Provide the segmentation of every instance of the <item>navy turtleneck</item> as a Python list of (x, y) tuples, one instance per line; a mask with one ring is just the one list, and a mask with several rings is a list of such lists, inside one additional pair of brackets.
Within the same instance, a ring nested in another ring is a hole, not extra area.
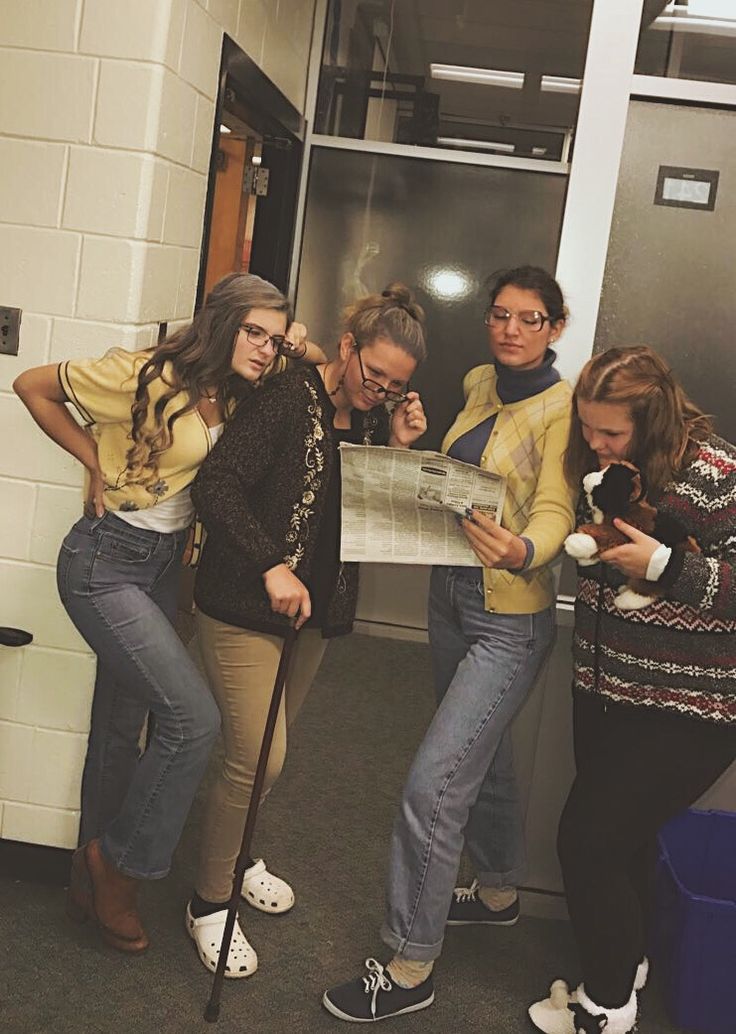
[[(520, 370), (503, 364), (497, 361), (494, 364), (497, 376), (496, 390), (502, 403), (509, 404), (522, 401), (546, 390), (560, 380), (560, 374), (554, 366), (557, 356), (553, 349), (548, 348), (541, 364), (531, 369)], [(478, 466), (498, 414), (493, 414), (454, 442), (447, 453), (452, 457)]]

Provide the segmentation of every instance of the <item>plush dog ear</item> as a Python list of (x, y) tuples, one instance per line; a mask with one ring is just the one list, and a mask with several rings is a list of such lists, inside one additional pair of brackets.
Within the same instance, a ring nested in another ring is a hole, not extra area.
[(641, 501), (646, 494), (646, 487), (644, 473), (635, 467), (636, 471), (632, 483), (632, 491), (633, 493), (630, 500), (631, 503), (635, 503)]

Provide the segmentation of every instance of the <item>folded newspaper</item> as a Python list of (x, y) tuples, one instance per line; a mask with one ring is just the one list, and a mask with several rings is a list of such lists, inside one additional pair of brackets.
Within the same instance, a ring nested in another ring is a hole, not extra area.
[(466, 508), (474, 508), (500, 523), (506, 484), (503, 477), (435, 452), (372, 446), (358, 446), (341, 443), (342, 498), (341, 559), (345, 561), (470, 566), (480, 566), (455, 516), (464, 514)]

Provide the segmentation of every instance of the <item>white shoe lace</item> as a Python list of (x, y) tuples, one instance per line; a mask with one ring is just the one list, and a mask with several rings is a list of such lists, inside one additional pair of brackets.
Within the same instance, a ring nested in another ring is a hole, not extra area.
[(366, 994), (372, 994), (370, 1007), (373, 1018), (376, 1019), (376, 1001), (379, 990), (387, 991), (391, 991), (393, 986), (386, 975), (384, 966), (373, 958), (369, 958), (364, 962), (369, 972), (368, 976), (362, 978), (364, 983), (364, 990)]
[(454, 894), (458, 903), (466, 901), (472, 901), (476, 900), (478, 891), (480, 886), (478, 880), (474, 879), (470, 887), (458, 887), (454, 889)]

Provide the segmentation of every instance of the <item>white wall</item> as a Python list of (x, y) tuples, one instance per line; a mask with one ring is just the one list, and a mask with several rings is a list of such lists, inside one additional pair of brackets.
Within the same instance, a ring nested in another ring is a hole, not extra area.
[(223, 30), (233, 37), (299, 110), (303, 110), (315, 0), (67, 0), (24, 0), (3, 6), (0, 34), (0, 303), (23, 309), (19, 357), (0, 356), (0, 522), (0, 625), (22, 626), (35, 634), (31, 647), (0, 650), (0, 837), (68, 847), (76, 843), (79, 786), (94, 675), (94, 660), (66, 617), (56, 596), (54, 565), (59, 542), (81, 509), (81, 469), (39, 433), (10, 388), (13, 378), (28, 366), (102, 352), (112, 345), (143, 349), (156, 341), (159, 321), (178, 322), (190, 318), (194, 302)]

